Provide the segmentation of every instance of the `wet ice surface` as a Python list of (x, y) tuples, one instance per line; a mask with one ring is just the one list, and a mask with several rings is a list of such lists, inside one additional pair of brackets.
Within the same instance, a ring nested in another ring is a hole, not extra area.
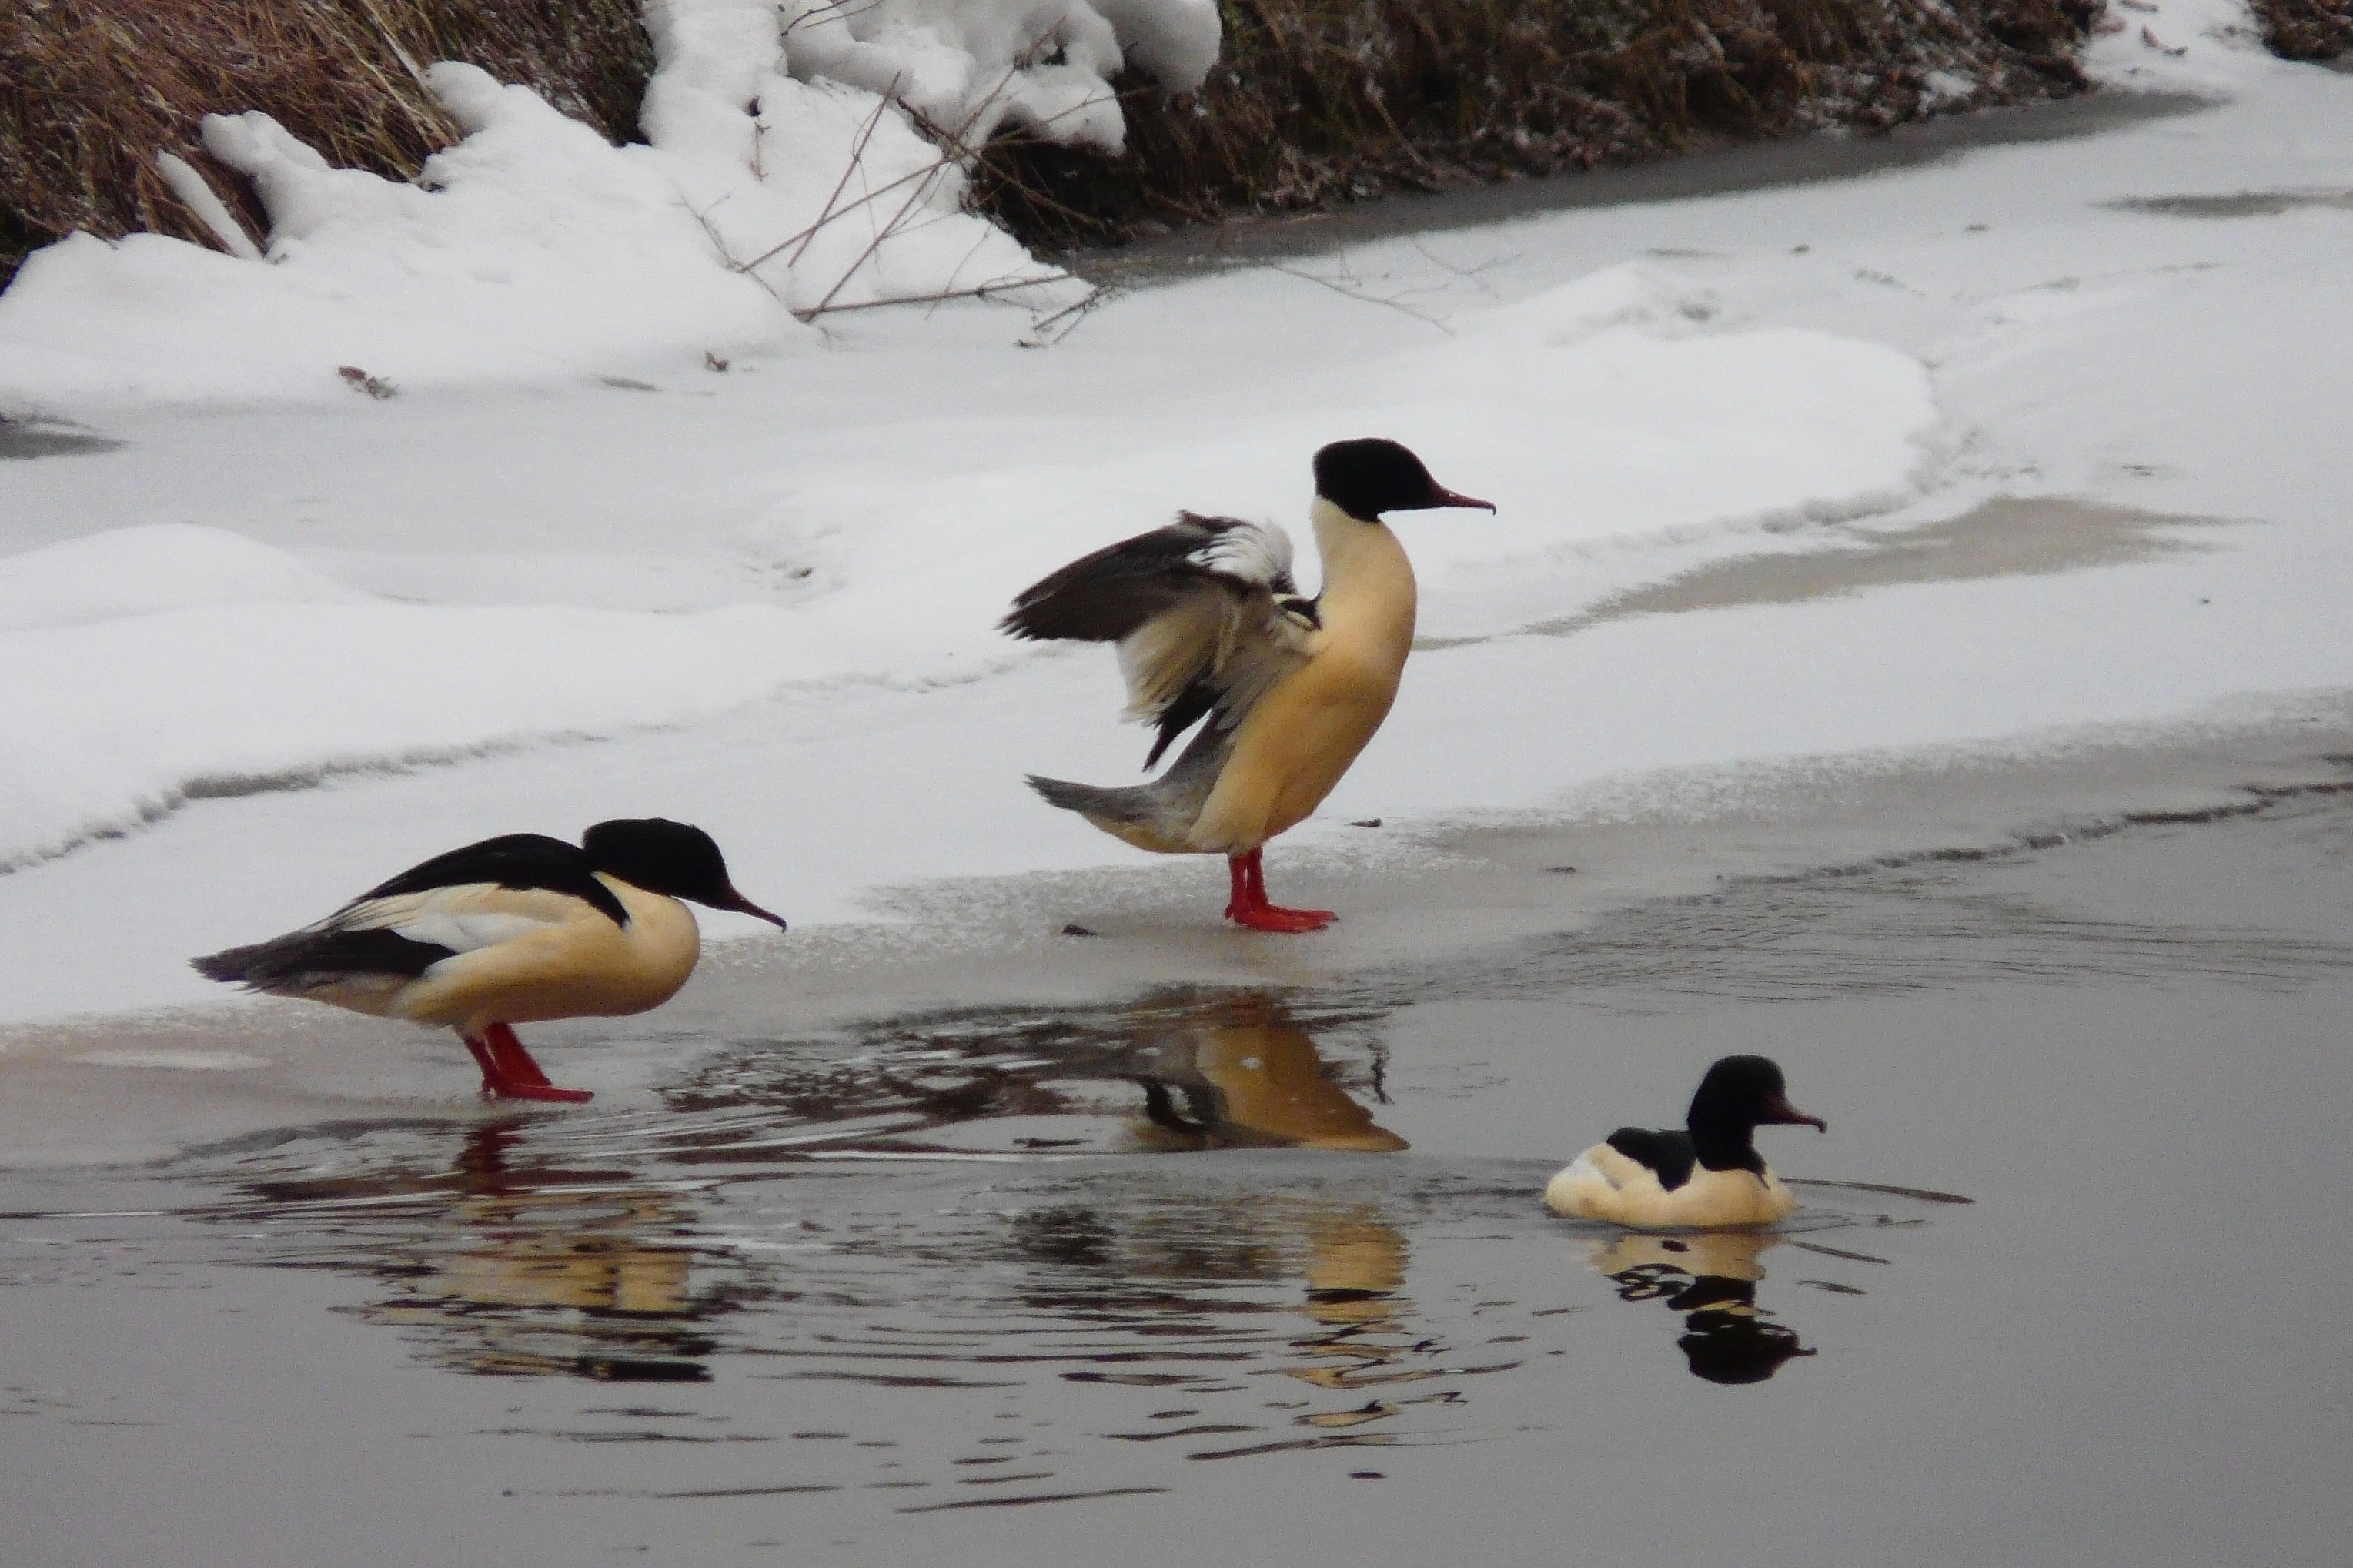
[[(646, 1105), (466, 1120), (372, 1118), (247, 1137), (142, 1167), (0, 1177), (0, 1501), (26, 1562), (213, 1563), (417, 1562), (812, 1562), (1675, 1560), (1782, 1563), (2327, 1562), (2353, 1520), (2340, 1475), (2348, 1431), (2344, 1113), (2353, 1084), (2353, 800), (2316, 791), (2218, 821), (2143, 823), (2090, 842), (1737, 884), (1550, 936), (1288, 990), (1176, 989), (1117, 1006), (965, 1009), (770, 1039), (753, 1019)], [(1773, 1054), (1831, 1133), (1768, 1128), (1764, 1146), (1809, 1205), (1785, 1232), (1759, 1238), (1627, 1238), (1549, 1219), (1535, 1194), (1557, 1162), (1619, 1123), (1672, 1120), (1705, 1061), (1736, 1049)]]

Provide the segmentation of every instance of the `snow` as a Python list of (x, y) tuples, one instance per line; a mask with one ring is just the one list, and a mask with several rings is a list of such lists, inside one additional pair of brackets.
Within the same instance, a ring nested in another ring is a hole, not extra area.
[[(714, 263), (714, 236), (741, 259), (830, 196), (810, 164), (752, 164), (753, 135), (847, 148), (871, 126), (871, 171), (933, 158), (867, 86), (811, 73), (799, 31), (761, 63), (754, 6), (674, 6), (646, 147), (612, 149), (522, 91), (441, 67), (435, 82), (471, 131), (420, 189), (327, 168), (256, 116), (221, 122), (221, 145), (263, 182), (276, 223), (266, 264), (158, 239), (72, 240), (38, 255), (0, 302), (0, 411), (90, 423), (122, 449), (0, 465), (0, 1020), (209, 1001), (183, 957), (297, 926), (424, 855), (487, 834), (659, 812), (710, 828), (745, 890), (805, 928), (954, 898), (959, 880), (1147, 863), (1216, 904), (1214, 867), (1144, 859), (1028, 795), (1024, 772), (1117, 783), (1141, 760), (1109, 651), (1013, 645), (992, 630), (1015, 591), (1075, 556), (1189, 509), (1299, 524), (1313, 449), (1340, 437), (1389, 434), (1501, 514), (1415, 514), (1397, 524), (1423, 579), (1422, 646), (1383, 736), (1276, 860), (1332, 851), (1358, 816), (1399, 827), (1637, 809), (1704, 776), (1974, 747), (2060, 747), (2094, 729), (2220, 725), (2327, 704), (2353, 688), (2344, 442), (2353, 316), (2340, 282), (2353, 211), (2320, 201), (2229, 219), (2179, 216), (2137, 198), (2353, 187), (2353, 79), (2267, 58), (2221, 0), (2162, 0), (2150, 26), (2177, 58), (2121, 34), (2094, 45), (2094, 69), (2114, 86), (2194, 88), (2215, 106), (2084, 139), (2004, 146), (1873, 177), (1531, 217), (1123, 291), (1036, 347), (1036, 307), (979, 299), (796, 322), (776, 300), (821, 298), (873, 237), (758, 281)], [(2169, 547), (2074, 559), (2059, 527), (2043, 564), (1621, 614), (1623, 596), (1775, 557), (1857, 561), (2018, 497), (2105, 507)], [(850, 42), (911, 60), (988, 56), (980, 5), (862, 11)], [(889, 241), (852, 287), (878, 299), (941, 277), (923, 237), (991, 235), (960, 214)], [(1129, 55), (1186, 7), (1096, 5)], [(360, 397), (334, 375), (346, 363), (392, 380), (396, 397)], [(1177, 73), (1200, 37), (1172, 25), (1149, 45)], [(987, 74), (913, 73), (903, 97)], [(965, 278), (1029, 265), (985, 248)]]
[(145, 234), (110, 246), (80, 234), (35, 255), (0, 302), (0, 377), (77, 404), (270, 400), (335, 396), (345, 365), (408, 390), (661, 369), (814, 346), (821, 338), (804, 323), (824, 313), (975, 291), (1001, 291), (1053, 311), (1084, 291), (965, 207), (965, 175), (953, 155), (918, 132), (909, 111), (974, 144), (1005, 123), (1115, 154), (1124, 142), (1124, 121), (1106, 82), (1129, 52), (1173, 91), (1196, 87), (1218, 52), (1218, 16), (1210, 0), (1124, 0), (1099, 13), (1081, 0), (890, 0), (854, 6), (742, 0), (665, 0), (644, 14), (658, 61), (640, 114), (648, 144), (616, 147), (532, 93), (459, 62), (431, 65), (424, 80), (464, 135), (406, 183), (332, 165), (260, 110), (205, 118), (206, 148), (251, 182), (270, 219), (261, 252), (190, 164), (165, 153), (158, 167), (230, 253)]
[(984, 141), (1000, 127), (1019, 126), (1051, 140), (1114, 154), (1124, 151), (1125, 126), (1109, 81), (1128, 59), (1172, 92), (1197, 90), (1218, 57), (1221, 27), (1214, 0), (880, 0), (847, 5), (837, 0), (787, 0), (782, 8), (787, 53), (795, 77), (829, 79), (901, 100), (937, 124), (955, 129), (968, 143)]

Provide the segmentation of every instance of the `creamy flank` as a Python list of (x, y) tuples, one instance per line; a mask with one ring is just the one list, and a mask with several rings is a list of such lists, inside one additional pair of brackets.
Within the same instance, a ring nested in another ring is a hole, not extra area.
[(1696, 1165), (1686, 1181), (1671, 1192), (1662, 1186), (1658, 1173), (1604, 1142), (1589, 1148), (1550, 1180), (1544, 1195), (1547, 1208), (1567, 1217), (1603, 1221), (1640, 1228), (1683, 1226), (1704, 1228), (1767, 1225), (1787, 1218), (1798, 1209), (1797, 1200), (1768, 1168), (1762, 1177), (1746, 1170), (1712, 1171)]
[(585, 1016), (619, 1016), (645, 1012), (670, 999), (690, 977), (699, 958), (699, 927), (685, 905), (597, 873), (596, 879), (614, 892), (631, 918), (624, 927), (581, 899), (544, 891), (464, 885), (412, 896), (422, 906), (407, 917), (384, 923), (413, 939), (451, 945), (465, 927), (500, 933), (491, 940), (438, 961), (389, 997), (382, 1013), (426, 1024), (447, 1024), (474, 1034), (491, 1022), (522, 1023)]
[(1354, 518), (1319, 496), (1311, 511), (1325, 583), (1318, 602), (1322, 629), (1305, 638), (1306, 662), (1275, 683), (1240, 721), (1229, 758), (1182, 847), (1195, 852), (1240, 853), (1258, 847), (1308, 817), (1330, 793), (1379, 727), (1394, 701), (1413, 639), (1417, 602), (1416, 578), (1402, 546), (1388, 526)]

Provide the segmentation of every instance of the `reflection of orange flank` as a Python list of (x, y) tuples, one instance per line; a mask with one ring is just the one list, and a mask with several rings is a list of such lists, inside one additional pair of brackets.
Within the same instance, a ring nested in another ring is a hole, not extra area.
[[(1345, 1151), (1386, 1152), (1407, 1149), (1406, 1139), (1375, 1124), (1371, 1111), (1355, 1102), (1331, 1075), (1308, 1033), (1283, 1018), (1280, 1008), (1260, 994), (1244, 994), (1205, 1010), (1161, 1042), (1155, 1067), (1137, 1075), (1147, 1086), (1147, 1115), (1136, 1135), (1149, 1146), (1198, 1148), (1207, 1146), (1300, 1147)], [(1180, 1118), (1167, 1095), (1171, 1086), (1182, 1090), (1196, 1121)]]

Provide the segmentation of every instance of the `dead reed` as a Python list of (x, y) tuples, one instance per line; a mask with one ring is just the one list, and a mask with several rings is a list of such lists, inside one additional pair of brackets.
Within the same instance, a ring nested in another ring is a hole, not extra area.
[(1118, 81), (1130, 129), (1128, 154), (1111, 161), (1017, 138), (988, 148), (976, 179), (978, 201), (1034, 247), (1050, 251), (1107, 243), (1185, 222), (1321, 207), (1394, 191), (1448, 188), (1618, 163), (1710, 144), (1845, 124), (1881, 129), (1928, 112), (2054, 96), (2084, 85), (2072, 54), (2104, 0), (1223, 0), (1224, 57), (1199, 95), (1171, 99), (1143, 79)]
[(2330, 60), (2353, 51), (2353, 0), (2250, 0), (2267, 48), (2274, 53), (2291, 60)]
[[(977, 154), (976, 202), (1036, 248), (1059, 250), (1229, 215), (1303, 209), (1380, 194), (1515, 178), (1835, 124), (1883, 127), (1932, 111), (2054, 95), (2083, 85), (2072, 51), (2105, 0), (1223, 0), (1225, 56), (1200, 94), (1172, 99), (1144, 79), (1122, 79), (1131, 150), (1119, 160), (1018, 139), (997, 142)], [(142, 228), (206, 241), (206, 232), (155, 171), (156, 152), (173, 151), (199, 168), (258, 235), (266, 226), (246, 183), (204, 154), (196, 127), (204, 113), (262, 108), (336, 164), (406, 176), (453, 133), (415, 74), (418, 65), (455, 58), (525, 84), (617, 141), (630, 139), (651, 58), (636, 0), (7, 0), (0, 5), (0, 287), (29, 249), (79, 228), (108, 238)], [(2353, 0), (2259, 0), (2298, 17), (2337, 18)]]
[(155, 153), (174, 152), (200, 169), (258, 235), (267, 228), (244, 180), (204, 154), (197, 126), (205, 113), (264, 109), (336, 164), (405, 176), (455, 136), (414, 69), (444, 58), (475, 62), (503, 80), (524, 82), (617, 140), (635, 139), (638, 106), (653, 60), (636, 0), (7, 0), (0, 5), (0, 287), (28, 251), (79, 228), (109, 238), (142, 228), (207, 242), (204, 228), (157, 175)]

